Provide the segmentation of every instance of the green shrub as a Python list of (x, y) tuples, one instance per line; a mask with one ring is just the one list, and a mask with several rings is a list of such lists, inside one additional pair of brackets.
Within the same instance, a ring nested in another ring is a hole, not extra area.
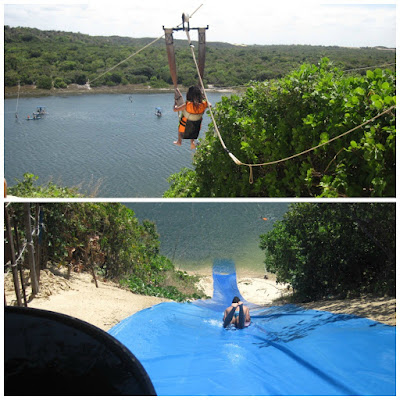
[(45, 76), (41, 76), (37, 81), (36, 86), (37, 88), (42, 89), (52, 89), (52, 81), (51, 77)]
[[(215, 119), (225, 145), (241, 162), (248, 164), (261, 164), (280, 160), (300, 153), (348, 131), (369, 120), (396, 104), (396, 80), (393, 71), (378, 69), (366, 72), (366, 76), (346, 76), (325, 57), (318, 65), (306, 64), (280, 80), (262, 83), (254, 82), (242, 97), (235, 95), (223, 98), (214, 108)], [(249, 168), (236, 165), (224, 150), (214, 131), (214, 127), (211, 123), (203, 141), (201, 140), (194, 156), (194, 173), (183, 170), (170, 178), (171, 188), (165, 193), (165, 197), (374, 197), (395, 197), (395, 154), (396, 118), (393, 110), (363, 127), (326, 145), (289, 160), (266, 166), (253, 167), (254, 184), (249, 184)]]

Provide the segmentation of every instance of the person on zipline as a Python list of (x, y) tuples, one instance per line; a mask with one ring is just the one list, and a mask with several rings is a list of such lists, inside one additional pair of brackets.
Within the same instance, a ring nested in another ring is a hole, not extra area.
[[(251, 322), (251, 319), (248, 306), (244, 306), (243, 301), (240, 301), (239, 297), (235, 296), (232, 301), (232, 305), (225, 309), (223, 320), (224, 321), (223, 325), (225, 329), (228, 325), (233, 324), (236, 328), (241, 329), (249, 326)], [(239, 311), (236, 310), (239, 308)]]
[(197, 138), (200, 131), (202, 118), (206, 109), (209, 105), (205, 99), (201, 89), (197, 86), (191, 86), (188, 90), (186, 97), (186, 103), (180, 106), (174, 105), (173, 111), (177, 112), (182, 111), (182, 115), (180, 119), (178, 133), (178, 140), (173, 142), (176, 145), (181, 146), (182, 140), (187, 138), (191, 139), (191, 149), (195, 149), (196, 145), (194, 140)]

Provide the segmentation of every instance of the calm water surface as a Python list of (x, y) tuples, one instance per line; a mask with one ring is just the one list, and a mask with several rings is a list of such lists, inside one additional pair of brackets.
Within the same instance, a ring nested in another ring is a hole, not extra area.
[(155, 222), (160, 236), (160, 252), (173, 261), (176, 266), (188, 271), (200, 271), (211, 273), (214, 259), (230, 259), (234, 261), (238, 272), (264, 274), (264, 266), (265, 252), (259, 248), (260, 235), (272, 229), (274, 223), (281, 219), (288, 208), (288, 203), (258, 202), (193, 202), (189, 203), (147, 202), (145, 203), (131, 203), (125, 204), (133, 210), (139, 220), (148, 219)]
[[(5, 99), (4, 130), (5, 176), (10, 186), (15, 184), (15, 179), (22, 180), (24, 173), (29, 172), (39, 176), (38, 184), (43, 184), (52, 181), (62, 186), (78, 186), (83, 194), (90, 195), (95, 193), (96, 197), (123, 197), (127, 198), (160, 197), (169, 187), (167, 178), (184, 167), (191, 168), (194, 151), (190, 150), (189, 141), (185, 141), (181, 148), (172, 144), (177, 137), (178, 115), (172, 111), (173, 93), (163, 94), (135, 94), (131, 96), (124, 94), (96, 94), (33, 98), (20, 98), (18, 104), (18, 120), (14, 116), (17, 106), (16, 99)], [(26, 117), (36, 110), (36, 106), (46, 106), (49, 114), (37, 121), (27, 121)], [(222, 93), (208, 93), (209, 101), (214, 104), (221, 99)], [(200, 138), (203, 137), (211, 118), (205, 116)], [(160, 118), (155, 115), (155, 107), (161, 107), (164, 115)]]

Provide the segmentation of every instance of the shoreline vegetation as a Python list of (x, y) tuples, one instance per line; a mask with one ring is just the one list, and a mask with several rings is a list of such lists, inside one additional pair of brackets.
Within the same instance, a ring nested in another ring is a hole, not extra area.
[[(155, 41), (152, 47), (144, 50), (153, 38), (136, 38), (113, 36), (93, 36), (79, 33), (41, 30), (35, 28), (19, 27), (12, 27), (4, 25), (4, 87), (8, 88), (36, 84), (38, 88), (49, 89), (53, 87), (61, 89), (69, 87), (73, 84), (84, 85), (89, 81), (92, 86), (106, 86), (120, 90), (128, 89), (128, 85), (137, 85), (139, 90), (146, 90), (150, 88), (171, 88), (173, 83), (168, 66), (168, 60), (164, 41)], [(363, 71), (370, 66), (387, 66), (394, 69), (396, 50), (380, 46), (355, 48), (335, 46), (287, 45), (255, 45), (241, 46), (224, 42), (215, 42), (207, 40), (205, 84), (209, 87), (237, 87), (254, 81), (263, 82), (282, 78), (305, 63), (315, 64), (327, 56), (341, 71)], [(186, 40), (175, 38), (174, 43), (178, 80), (181, 87), (189, 87), (197, 80), (195, 67), (188, 51)], [(35, 90), (35, 94), (43, 93)], [(48, 95), (52, 92), (42, 92)], [(143, 53), (137, 54), (143, 49)]]
[[(41, 292), (36, 296), (28, 298), (28, 307), (37, 308), (60, 313), (84, 320), (106, 331), (119, 322), (135, 313), (163, 302), (172, 301), (164, 298), (136, 294), (125, 288), (109, 280), (99, 279), (97, 289), (94, 283), (92, 275), (88, 272), (72, 272), (69, 280), (62, 269), (47, 269), (41, 271)], [(351, 314), (389, 325), (396, 326), (396, 298), (363, 296), (359, 298), (339, 300), (335, 299), (296, 304), (304, 309), (313, 309), (335, 313)], [(272, 275), (267, 279), (260, 275), (254, 274), (238, 274), (237, 279), (239, 289), (246, 300), (266, 307), (286, 304), (290, 303), (290, 292), (282, 285), (276, 284)], [(16, 301), (12, 280), (12, 273), (7, 273), (4, 278), (6, 305), (15, 305)], [(203, 290), (207, 296), (212, 296), (212, 277), (207, 274), (195, 274), (200, 277), (198, 284), (199, 290)], [(27, 296), (29, 296), (30, 288), (29, 282), (27, 282)]]
[[(35, 97), (75, 95), (96, 94), (129, 94), (140, 93), (144, 94), (149, 93), (155, 94), (162, 93), (174, 93), (174, 89), (172, 86), (169, 88), (153, 88), (149, 85), (137, 84), (132, 84), (113, 86), (107, 86), (91, 87), (90, 89), (85, 85), (71, 84), (66, 88), (62, 88), (42, 89), (38, 88), (34, 85), (25, 85), (20, 87), (19, 92), (19, 97)], [(208, 87), (205, 92), (232, 93), (236, 93), (239, 91), (237, 87), (227, 88)], [(18, 87), (4, 87), (4, 95), (6, 99), (18, 98)], [(186, 91), (187, 87), (178, 87), (182, 91)]]

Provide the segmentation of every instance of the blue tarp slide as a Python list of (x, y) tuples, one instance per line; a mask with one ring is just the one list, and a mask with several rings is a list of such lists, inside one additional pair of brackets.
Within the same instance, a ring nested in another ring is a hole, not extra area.
[[(236, 395), (246, 396), (257, 395), (396, 395), (395, 327), (351, 315), (303, 309), (294, 305), (278, 306), (265, 308), (248, 302), (241, 296), (237, 286), (234, 264), (226, 260), (218, 260), (213, 266), (214, 291), (212, 299), (185, 303), (166, 302), (141, 311), (122, 321), (108, 332), (125, 345), (139, 360), (147, 372), (158, 395), (223, 395), (227, 396)], [(234, 296), (239, 296), (250, 309), (252, 322), (249, 327), (241, 330), (231, 327), (225, 330), (222, 326), (223, 310), (229, 306)]]

